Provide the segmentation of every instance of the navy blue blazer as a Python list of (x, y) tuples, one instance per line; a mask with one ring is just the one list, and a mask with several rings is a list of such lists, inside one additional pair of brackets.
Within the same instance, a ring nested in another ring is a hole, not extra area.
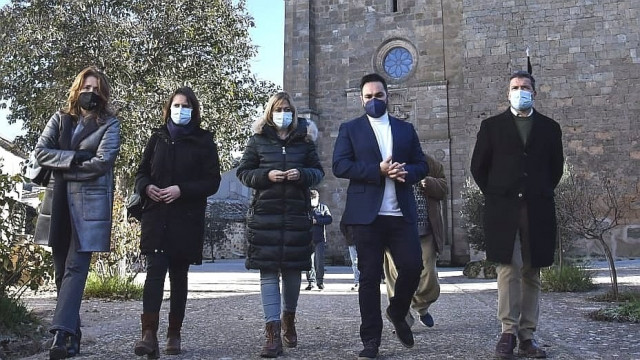
[[(366, 115), (341, 124), (334, 148), (332, 168), (335, 177), (349, 179), (346, 204), (342, 220), (347, 225), (360, 225), (371, 224), (377, 216), (383, 200), (385, 179), (380, 173), (380, 164), (383, 160), (374, 132)], [(426, 176), (428, 172), (428, 166), (416, 132), (412, 124), (389, 116), (389, 120), (393, 139), (392, 162), (406, 163), (405, 169), (408, 173), (405, 178), (405, 183), (394, 182), (398, 202), (404, 218), (408, 223), (415, 223), (417, 218), (416, 205), (412, 185)]]

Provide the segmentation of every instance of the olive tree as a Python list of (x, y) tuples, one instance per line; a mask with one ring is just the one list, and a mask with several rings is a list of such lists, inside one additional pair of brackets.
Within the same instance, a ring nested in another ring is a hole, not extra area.
[(249, 135), (250, 121), (275, 87), (272, 83), (257, 80), (250, 70), (249, 61), (256, 53), (256, 47), (250, 43), (248, 30), (254, 23), (244, 6), (244, 0), (44, 0), (26, 1), (15, 0), (0, 10), (0, 97), (3, 106), (9, 106), (9, 122), (23, 121), (26, 134), (16, 140), (25, 151), (33, 147), (46, 122), (53, 113), (64, 105), (73, 78), (84, 66), (95, 65), (105, 71), (113, 87), (112, 99), (118, 111), (122, 126), (122, 146), (116, 169), (121, 190), (129, 186), (143, 147), (153, 128), (161, 126), (161, 106), (178, 86), (192, 86), (202, 103), (203, 126), (214, 131), (224, 169), (230, 168), (232, 151), (240, 149)]

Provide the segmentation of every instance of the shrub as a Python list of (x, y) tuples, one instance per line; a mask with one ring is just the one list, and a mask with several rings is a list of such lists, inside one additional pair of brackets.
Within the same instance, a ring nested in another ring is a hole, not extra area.
[(88, 298), (95, 298), (119, 300), (138, 300), (142, 299), (143, 291), (143, 285), (134, 282), (132, 278), (126, 277), (121, 277), (117, 275), (109, 276), (101, 276), (92, 271), (88, 277), (84, 292), (84, 296)]
[(463, 270), (463, 275), (469, 278), (474, 278), (497, 279), (497, 270), (496, 268), (497, 264), (486, 260), (481, 260), (479, 261), (474, 261), (468, 262), (465, 266)]
[(28, 206), (16, 200), (15, 191), (16, 185), (23, 180), (19, 175), (10, 176), (0, 171), (0, 213), (2, 217), (0, 224), (0, 296), (19, 299), (23, 292), (29, 289), (36, 291), (41, 286), (51, 279), (53, 271), (51, 256), (44, 248), (32, 243), (30, 236), (25, 233), (28, 226), (27, 222)]
[(591, 290), (597, 286), (593, 283), (592, 274), (583, 267), (572, 265), (566, 265), (561, 267), (554, 266), (549, 268), (542, 269), (541, 274), (542, 290), (549, 292), (583, 292)]
[(461, 191), (462, 203), (461, 213), (462, 223), (461, 227), (466, 231), (468, 241), (471, 247), (478, 251), (486, 251), (483, 222), (484, 204), (484, 196), (473, 180), (467, 178)]
[(39, 324), (39, 319), (25, 307), (21, 301), (5, 296), (0, 295), (0, 334), (13, 334), (19, 336), (31, 335), (36, 329)]
[(95, 253), (92, 264), (92, 271), (102, 278), (117, 277), (133, 280), (142, 268), (139, 248), (140, 236), (140, 222), (127, 219), (125, 203), (125, 198), (118, 192), (114, 197), (111, 242), (110, 253)]
[[(597, 310), (589, 313), (589, 317), (595, 320), (604, 321), (632, 322), (636, 323), (640, 323), (640, 293), (634, 292), (623, 292), (618, 295), (618, 305), (616, 306)], [(611, 291), (601, 296), (594, 299), (597, 301), (615, 301), (614, 295)]]

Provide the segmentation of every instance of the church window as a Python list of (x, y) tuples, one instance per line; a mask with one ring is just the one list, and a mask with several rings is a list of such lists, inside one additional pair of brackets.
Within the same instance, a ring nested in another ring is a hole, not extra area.
[(396, 0), (392, 0), (392, 11), (394, 12), (398, 12), (398, 1)]
[(391, 77), (395, 79), (400, 79), (404, 77), (410, 73), (413, 67), (414, 63), (412, 54), (408, 50), (403, 47), (395, 47), (388, 51), (384, 58), (383, 64), (385, 72)]

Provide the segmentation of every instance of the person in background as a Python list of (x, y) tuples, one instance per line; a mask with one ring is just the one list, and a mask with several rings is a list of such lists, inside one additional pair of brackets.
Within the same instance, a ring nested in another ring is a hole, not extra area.
[(174, 91), (163, 108), (162, 126), (154, 130), (145, 147), (136, 175), (135, 189), (141, 195), (143, 204), (141, 223), (142, 234), (140, 244), (141, 253), (146, 256), (146, 277), (143, 293), (143, 312), (141, 316), (142, 338), (135, 344), (134, 353), (139, 356), (145, 355), (149, 358), (159, 358), (159, 346), (157, 336), (165, 279), (168, 271), (170, 283), (170, 305), (165, 353), (172, 355), (181, 353), (181, 329), (185, 315), (188, 287), (188, 272), (191, 264), (201, 265), (204, 236), (205, 213), (208, 196), (213, 195), (218, 190), (221, 179), (219, 157), (212, 133), (200, 127), (202, 123), (200, 104), (193, 90), (188, 87), (182, 87)]
[(340, 226), (340, 230), (344, 237), (347, 244), (351, 263), (352, 270), (354, 278), (354, 283), (352, 287), (351, 286), (351, 291), (357, 291), (359, 287), (359, 281), (360, 273), (358, 269), (358, 260), (356, 247), (353, 239), (353, 235), (351, 227), (345, 225), (341, 219)]
[[(434, 320), (428, 308), (439, 298), (440, 288), (436, 266), (437, 257), (444, 245), (444, 227), (442, 213), (441, 201), (445, 200), (448, 188), (443, 165), (429, 155), (425, 155), (429, 168), (429, 174), (413, 187), (417, 205), (418, 221), (417, 221), (421, 244), (423, 267), (418, 287), (412, 299), (411, 308), (417, 312), (420, 323), (428, 327), (434, 327)], [(393, 297), (397, 273), (396, 267), (390, 255), (387, 251), (385, 257), (384, 269), (386, 281), (387, 293), (389, 299)], [(409, 311), (407, 315), (407, 321), (411, 326), (415, 320)]]
[(504, 112), (482, 121), (471, 160), (471, 174), (485, 197), (484, 214), (484, 225), (487, 260), (497, 263), (498, 308), (497, 314), (502, 326), (502, 335), (495, 348), (496, 358), (511, 359), (518, 339), (519, 343), (518, 355), (531, 358), (546, 358), (546, 353), (533, 337), (539, 320), (540, 268), (553, 265), (557, 230), (554, 197), (554, 191), (562, 176), (564, 160), (561, 128), (557, 122), (537, 112), (533, 107), (536, 94), (535, 81), (530, 72), (518, 71), (511, 75), (507, 95), (511, 107)]
[(324, 267), (325, 265), (324, 258), (326, 239), (326, 234), (325, 227), (332, 223), (332, 217), (328, 207), (324, 204), (319, 202), (319, 193), (316, 189), (310, 191), (313, 222), (312, 232), (313, 252), (311, 259), (312, 263), (311, 270), (306, 272), (308, 286), (304, 289), (309, 290), (313, 289), (315, 282), (320, 290), (324, 290)]
[[(265, 108), (263, 116), (253, 124), (253, 134), (248, 141), (237, 170), (237, 176), (241, 183), (254, 190), (247, 218), (248, 229), (248, 241), (246, 269), (260, 269), (260, 287), (265, 323), (265, 342), (260, 353), (261, 357), (274, 358), (283, 353), (283, 342), (286, 347), (296, 347), (298, 342), (295, 319), (301, 283), (301, 271), (310, 271), (312, 250), (311, 239), (312, 218), (311, 213), (310, 188), (319, 184), (325, 175), (316, 151), (315, 139), (309, 136), (305, 119), (297, 117), (296, 109), (289, 94), (285, 92), (278, 92), (270, 98)], [(282, 280), (282, 294), (280, 290), (280, 276)]]
[(53, 115), (48, 122), (36, 145), (35, 153), (38, 163), (44, 168), (52, 169), (52, 176), (47, 186), (43, 206), (38, 218), (35, 237), (39, 243), (52, 247), (56, 286), (58, 294), (52, 323), (49, 331), (55, 334), (49, 352), (50, 359), (56, 360), (75, 356), (80, 353), (81, 334), (79, 311), (93, 252), (110, 252), (114, 179), (114, 165), (120, 149), (120, 124), (110, 104), (111, 89), (106, 75), (96, 67), (91, 66), (82, 70), (75, 78), (69, 91), (66, 107)]
[(380, 283), (383, 271), (384, 250), (388, 248), (397, 266), (398, 272), (394, 295), (384, 313), (396, 329), (396, 335), (403, 345), (410, 348), (414, 345), (413, 334), (405, 319), (410, 307), (411, 299), (418, 285), (422, 268), (421, 251), (416, 222), (417, 218), (415, 199), (412, 186), (427, 175), (428, 167), (419, 139), (413, 125), (389, 115), (387, 111), (388, 93), (386, 80), (378, 74), (367, 74), (360, 81), (361, 103), (366, 114), (341, 124), (334, 147), (332, 169), (336, 177), (349, 179), (345, 209), (342, 219), (345, 225), (352, 227), (358, 255), (360, 278), (359, 301), (361, 317), (360, 335), (364, 347), (358, 356), (363, 359), (377, 358), (383, 325), (381, 314)]

